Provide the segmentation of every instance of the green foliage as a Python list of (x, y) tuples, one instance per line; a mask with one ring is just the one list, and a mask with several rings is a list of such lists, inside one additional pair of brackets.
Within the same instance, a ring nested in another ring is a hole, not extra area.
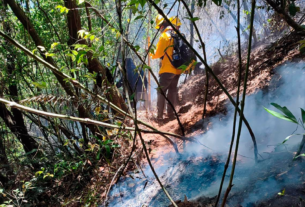
[(265, 109), (267, 112), (276, 117), (284, 120), (292, 122), (298, 124), (298, 122), (295, 117), (287, 108), (288, 107), (282, 107), (275, 103), (271, 103), (271, 105), (272, 105), (282, 112), (285, 114), (283, 114), (270, 110), (266, 108)]
[(284, 191), (279, 192), (278, 195), (283, 196), (285, 195), (285, 189), (282, 190)]
[(200, 18), (199, 17), (195, 17), (191, 18), (187, 17), (185, 18), (188, 19), (193, 22), (200, 20)]
[[(291, 122), (297, 125), (302, 127), (305, 131), (305, 112), (301, 107), (301, 116), (302, 118), (299, 122), (296, 118), (287, 107), (283, 107), (275, 103), (271, 103), (271, 105), (272, 105), (280, 111), (283, 113), (279, 113), (265, 108), (266, 111), (272, 115), (283, 120)], [(291, 137), (298, 135), (303, 135), (303, 139), (304, 139), (305, 133), (303, 134), (294, 134), (290, 135), (284, 139), (283, 144), (288, 141)], [(302, 145), (302, 141), (298, 152), (299, 153), (303, 146)], [(295, 156), (294, 159), (298, 158), (296, 157), (304, 156), (304, 154), (300, 154), (302, 155)]]
[(297, 12), (301, 11), (300, 10), (300, 7), (296, 7), (294, 1), (292, 1), (289, 5), (288, 9), (289, 13), (291, 16), (295, 16)]

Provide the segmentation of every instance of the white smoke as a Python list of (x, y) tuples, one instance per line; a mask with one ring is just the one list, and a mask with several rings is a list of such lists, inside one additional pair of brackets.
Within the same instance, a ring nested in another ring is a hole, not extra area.
[[(300, 108), (305, 109), (305, 100), (303, 83), (305, 82), (305, 62), (288, 62), (276, 69), (276, 73), (272, 79), (269, 88), (246, 97), (246, 101), (245, 116), (249, 122), (255, 134), (261, 159), (266, 159), (257, 165), (254, 161), (253, 144), (247, 128), (243, 126), (240, 142), (238, 160), (234, 180), (234, 186), (231, 191), (234, 196), (229, 199), (230, 206), (235, 206), (240, 205), (244, 207), (265, 199), (268, 199), (275, 195), (289, 185), (303, 182), (298, 170), (295, 170), (287, 165), (292, 162), (293, 156), (292, 152), (296, 151), (296, 146), (301, 140), (301, 136), (295, 136), (284, 145), (280, 144), (289, 135), (293, 133), (304, 133), (300, 127), (296, 131), (296, 125), (292, 123), (276, 118), (265, 111), (263, 107), (276, 111), (276, 109), (269, 104), (273, 102), (286, 107), (299, 119), (301, 114)], [(217, 195), (222, 174), (224, 162), (227, 156), (231, 139), (233, 122), (234, 108), (228, 104), (228, 112), (226, 116), (222, 115), (217, 115), (209, 120), (212, 124), (208, 131), (204, 134), (198, 136), (197, 139), (207, 147), (194, 143), (189, 143), (179, 159), (175, 153), (164, 154), (162, 159), (169, 163), (164, 162), (162, 166), (155, 166), (158, 174), (164, 184), (174, 199), (183, 199), (185, 194), (190, 199), (202, 196), (213, 197)], [(148, 179), (125, 180), (112, 190), (111, 195), (117, 195), (127, 191), (122, 198), (114, 199), (110, 206), (141, 206), (145, 204), (149, 206), (166, 206), (169, 202), (155, 180), (148, 166), (144, 170), (149, 177)], [(279, 179), (272, 177), (268, 173), (272, 168), (275, 175), (283, 173), (291, 173), (291, 176), (286, 177)], [(214, 165), (212, 161), (203, 160), (212, 155), (217, 155), (221, 160), (219, 164)], [(232, 163), (230, 164), (223, 189), (223, 193), (227, 187), (228, 177), (230, 176)], [(129, 183), (136, 183), (133, 192), (130, 188)], [(279, 155), (271, 153), (274, 151), (282, 153)], [(149, 182), (144, 190), (144, 182)], [(201, 157), (202, 162), (197, 160)]]

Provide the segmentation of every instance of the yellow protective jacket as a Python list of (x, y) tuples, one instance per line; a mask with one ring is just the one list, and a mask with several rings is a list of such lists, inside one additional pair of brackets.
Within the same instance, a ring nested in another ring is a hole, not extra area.
[[(162, 33), (158, 43), (157, 44), (155, 54), (152, 54), (150, 55), (152, 59), (157, 59), (163, 57), (161, 64), (161, 68), (160, 69), (159, 74), (166, 73), (170, 73), (180, 75), (182, 72), (182, 70), (179, 70), (174, 67), (171, 63), (168, 58), (168, 55), (171, 59), (173, 52), (173, 48), (174, 47), (170, 46), (174, 44), (174, 41), (171, 36), (172, 29), (169, 25)], [(167, 54), (166, 56), (165, 51), (165, 49)]]

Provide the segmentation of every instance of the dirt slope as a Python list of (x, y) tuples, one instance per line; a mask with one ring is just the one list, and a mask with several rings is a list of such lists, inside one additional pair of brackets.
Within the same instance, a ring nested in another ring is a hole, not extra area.
[[(179, 107), (177, 107), (181, 121), (188, 137), (201, 133), (208, 128), (208, 118), (218, 113), (226, 113), (225, 105), (229, 99), (220, 88), (214, 79), (210, 78), (207, 107), (207, 116), (202, 121), (203, 105), (204, 101), (205, 81), (206, 78), (204, 74), (195, 75), (191, 76), (186, 83), (180, 86), (179, 91)], [(299, 41), (305, 38), (296, 32), (285, 36), (273, 44), (261, 43), (253, 49), (251, 54), (250, 69), (247, 88), (247, 94), (251, 94), (268, 86), (272, 75), (274, 74), (273, 69), (287, 61), (295, 60), (304, 57), (299, 50)], [(231, 95), (235, 97), (237, 89), (237, 82), (238, 60), (236, 56), (232, 56), (218, 62), (212, 66), (214, 72), (225, 86)], [(162, 154), (169, 151), (173, 151), (173, 147), (162, 137), (157, 135), (147, 134), (143, 137), (149, 144), (152, 160)], [(143, 111), (139, 111), (139, 118), (149, 122), (160, 130), (182, 134), (176, 119), (160, 126), (154, 120), (153, 115)], [(182, 150), (182, 140), (175, 139), (180, 151)], [(246, 64), (246, 52), (242, 53), (243, 61), (243, 68)]]

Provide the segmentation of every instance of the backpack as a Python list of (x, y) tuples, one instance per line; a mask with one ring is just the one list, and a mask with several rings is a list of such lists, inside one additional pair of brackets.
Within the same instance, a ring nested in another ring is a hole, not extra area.
[[(172, 65), (177, 69), (185, 69), (183, 68), (178, 68), (184, 65), (187, 67), (188, 66), (192, 63), (193, 60), (197, 61), (196, 60), (196, 56), (189, 46), (181, 39), (179, 35), (172, 31), (171, 34), (172, 39), (173, 37), (174, 42), (173, 49), (173, 53), (171, 58), (169, 57), (167, 53), (165, 53), (168, 57)], [(183, 36), (185, 35), (183, 34), (182, 34)]]

